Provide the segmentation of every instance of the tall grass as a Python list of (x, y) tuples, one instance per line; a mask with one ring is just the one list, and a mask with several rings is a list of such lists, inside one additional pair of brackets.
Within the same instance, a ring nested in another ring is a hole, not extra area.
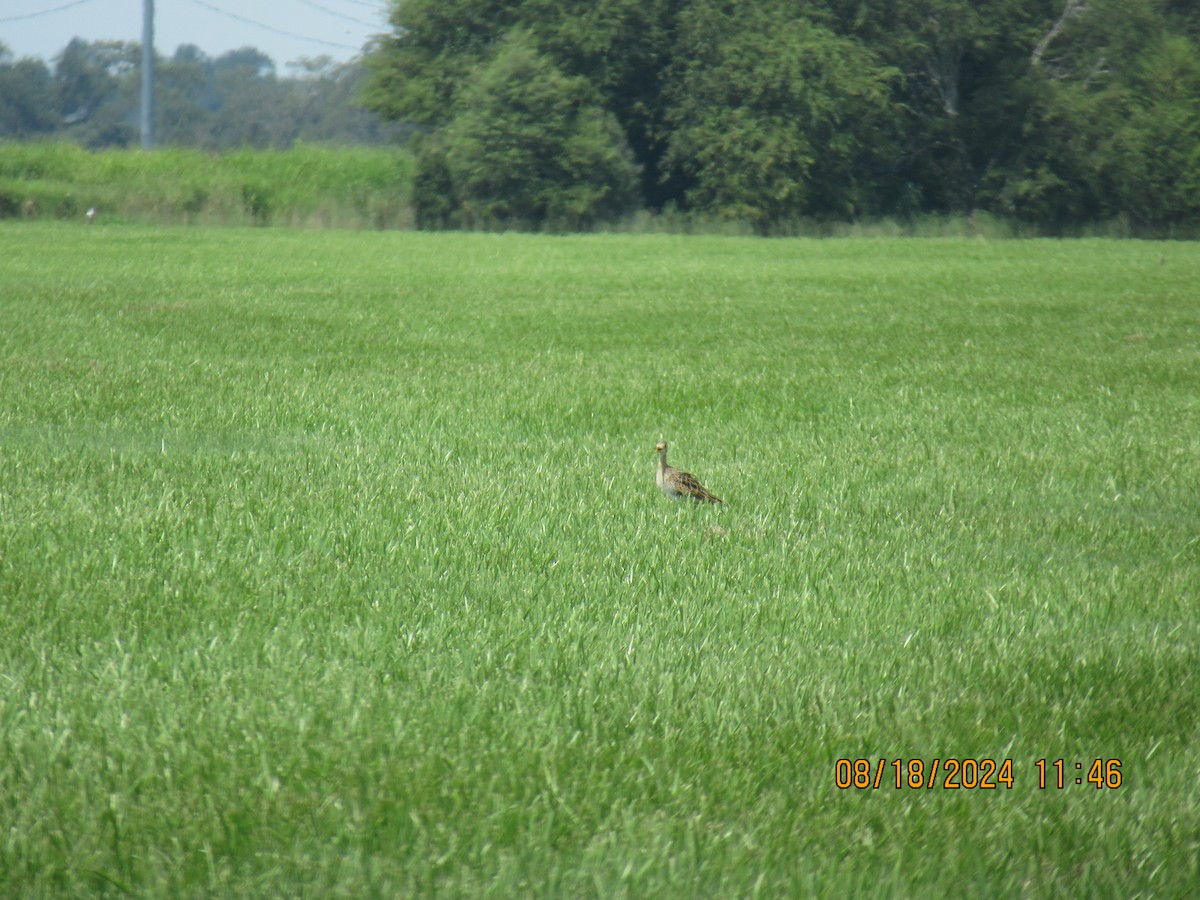
[(126, 150), (88, 151), (71, 144), (0, 144), (0, 217), (81, 219), (88, 208), (95, 208), (100, 220), (169, 224), (279, 224), (306, 227), (383, 228), (410, 227), (411, 159), (404, 151), (374, 148), (331, 148), (299, 144), (287, 151), (247, 150), (218, 155), (183, 149), (162, 149), (149, 153)]
[[(1197, 614), (1200, 320), (1194, 298), (1200, 251), (1185, 244), (536, 236), (30, 226), (0, 225), (0, 708), (0, 894), (342, 894), (1186, 896), (1200, 880), (1200, 626)], [(953, 758), (1013, 759), (1012, 789), (837, 788), (836, 761)], [(706, 508), (669, 503), (652, 484), (658, 437), (728, 505)], [(1075, 786), (1073, 762), (1120, 759), (1121, 787)], [(1035, 761), (1066, 759), (1067, 786), (1039, 789)]]

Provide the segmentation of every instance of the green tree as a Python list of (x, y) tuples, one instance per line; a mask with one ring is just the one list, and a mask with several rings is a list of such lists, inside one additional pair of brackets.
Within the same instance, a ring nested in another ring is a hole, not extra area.
[(221, 103), (213, 118), (210, 140), (215, 148), (221, 148), (286, 146), (290, 144), (292, 122), (288, 120), (277, 81), (274, 64), (268, 55), (247, 46), (222, 55), (213, 61), (213, 82)]
[(840, 32), (857, 36), (900, 75), (893, 82), (892, 106), (902, 122), (891, 204), (896, 211), (969, 211), (980, 206), (982, 185), (1023, 153), (1026, 124), (1033, 95), (1026, 84), (1030, 54), (1061, 10), (1061, 0), (994, 0), (985, 4), (972, 0), (881, 0), (867, 4), (857, 0), (830, 0), (828, 5)]
[(76, 39), (71, 41), (58, 58), (54, 76), (58, 94), (58, 108), (68, 136), (87, 146), (125, 146), (135, 142), (137, 135), (137, 95), (136, 74), (141, 51), (136, 43), (107, 41), (88, 42)]
[(1097, 199), (1096, 217), (1126, 217), (1136, 229), (1154, 233), (1171, 231), (1179, 226), (1200, 227), (1200, 47), (1185, 35), (1163, 30), (1128, 62), (1105, 74), (1103, 86), (1080, 83), (1053, 85), (1052, 108), (1060, 128), (1072, 136), (1052, 145), (1053, 152), (1061, 154), (1065, 146), (1073, 149), (1084, 188)]
[(383, 39), (367, 60), (373, 77), (363, 93), (366, 104), (388, 119), (401, 119), (420, 125), (434, 127), (445, 125), (453, 117), (459, 92), (471, 78), (473, 71), (491, 56), (495, 44), (517, 20), (515, 12), (520, 5), (493, 0), (406, 0), (393, 3), (390, 18), (394, 31)]
[(445, 130), (446, 161), (468, 225), (580, 228), (629, 210), (635, 198), (637, 169), (614, 117), (597, 103), (594, 90), (583, 77), (566, 75), (544, 54), (537, 49), (530, 33), (516, 30), (503, 40), (493, 60), (480, 70), (461, 95), (458, 113)]
[[(789, 217), (992, 210), (1046, 227), (1065, 229), (1078, 222), (1122, 214), (1147, 227), (1192, 221), (1196, 111), (1191, 72), (1200, 36), (1200, 8), (1191, 0), (817, 0), (811, 2), (707, 0), (518, 0), (407, 0), (393, 5), (394, 32), (371, 56), (370, 104), (384, 115), (429, 129), (434, 149), (478, 97), (469, 93), (509, 33), (520, 29), (565, 78), (584, 77), (595, 92), (591, 102), (612, 115), (642, 168), (642, 199), (655, 208), (674, 202), (726, 216), (749, 219), (765, 231)], [(445, 184), (445, 158), (438, 169), (431, 149), (428, 185)]]
[[(272, 59), (250, 46), (211, 59), (194, 45), (181, 45), (171, 58), (156, 61), (156, 128), (158, 144), (219, 149), (247, 146), (290, 147), (296, 140), (350, 143), (375, 143), (393, 139), (398, 131), (357, 101), (367, 72), (361, 59), (338, 65), (325, 57), (301, 62), (296, 77), (278, 78)], [(72, 40), (56, 59), (53, 72), (38, 60), (14, 60), (0, 43), (0, 139), (57, 135), (91, 147), (122, 146), (137, 142), (140, 101), (140, 47), (135, 43)]]
[(1138, 229), (1153, 231), (1200, 225), (1200, 48), (1192, 36), (1200, 22), (1195, 10), (1172, 13), (1161, 0), (1065, 0), (1059, 16), (1032, 52), (1024, 88), (1032, 98), (1024, 125), (1022, 151), (1004, 168), (995, 170), (986, 187), (1000, 212), (1061, 229), (1083, 221), (1125, 216)]
[(526, 0), (521, 24), (537, 34), (539, 45), (565, 73), (585, 77), (597, 93), (599, 103), (615, 117), (641, 169), (641, 192), (645, 203), (656, 209), (679, 198), (683, 185), (663, 164), (671, 129), (666, 120), (669, 64), (678, 51), (679, 17), (688, 0), (568, 0)]
[(1128, 77), (1128, 114), (1114, 136), (1107, 155), (1110, 178), (1122, 208), (1137, 224), (1163, 229), (1178, 225), (1200, 225), (1200, 46), (1182, 34), (1164, 33), (1143, 52)]
[(444, 127), (461, 111), (461, 97), (481, 67), (489, 64), (504, 36), (517, 29), (529, 33), (540, 52), (549, 57), (564, 75), (585, 77), (595, 95), (595, 102), (613, 115), (640, 166), (642, 192), (653, 206), (671, 199), (672, 188), (661, 176), (659, 163), (665, 150), (667, 131), (663, 117), (663, 79), (674, 39), (674, 20), (684, 0), (528, 0), (514, 3), (488, 0), (407, 0), (392, 5), (393, 34), (383, 39), (366, 59), (371, 74), (363, 94), (366, 105), (387, 119), (403, 121), (432, 130)]
[(797, 216), (851, 216), (875, 210), (883, 190), (880, 173), (894, 127), (889, 102), (889, 82), (896, 75), (856, 39), (840, 36), (827, 27), (790, 13), (788, 2), (747, 4), (697, 2), (680, 22), (679, 51), (670, 72), (667, 118), (671, 128), (665, 162), (687, 178), (686, 198), (690, 207), (728, 218), (749, 221), (762, 231)]
[(359, 100), (369, 73), (360, 58), (338, 64), (325, 55), (289, 64), (296, 70), (296, 75), (280, 81), (290, 105), (288, 113), (294, 123), (296, 140), (308, 142), (330, 142), (356, 144), (370, 144), (395, 140), (403, 136), (404, 128), (386, 125), (379, 116), (367, 109)]
[(49, 134), (58, 125), (55, 110), (55, 91), (50, 71), (44, 63), (35, 59), (14, 60), (6, 47), (0, 43), (0, 139), (20, 139)]
[(170, 60), (156, 62), (156, 103), (157, 113), (156, 134), (158, 142), (164, 145), (206, 147), (212, 130), (214, 115), (220, 108), (220, 97), (215, 88), (213, 62), (195, 45), (181, 45)]

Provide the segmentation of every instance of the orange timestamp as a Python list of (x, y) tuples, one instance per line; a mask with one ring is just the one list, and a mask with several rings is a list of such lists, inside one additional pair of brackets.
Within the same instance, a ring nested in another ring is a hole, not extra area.
[[(895, 789), (952, 790), (1012, 790), (1016, 781), (1013, 759), (970, 758), (894, 759), (842, 759), (836, 760), (834, 768), (834, 784), (839, 789), (875, 789), (890, 787)], [(1039, 789), (1063, 788), (1071, 784), (1113, 789), (1121, 787), (1123, 780), (1120, 759), (1098, 759), (1076, 762), (1064, 760), (1039, 759), (1033, 763)]]

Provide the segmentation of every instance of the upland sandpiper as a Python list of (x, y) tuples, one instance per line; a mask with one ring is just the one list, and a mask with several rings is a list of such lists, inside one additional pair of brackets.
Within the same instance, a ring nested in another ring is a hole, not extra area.
[(655, 445), (659, 460), (656, 478), (657, 485), (668, 498), (677, 499), (686, 497), (701, 502), (707, 502), (715, 504), (723, 504), (722, 500), (711, 493), (691, 474), (668, 465), (666, 460), (668, 445), (664, 440)]

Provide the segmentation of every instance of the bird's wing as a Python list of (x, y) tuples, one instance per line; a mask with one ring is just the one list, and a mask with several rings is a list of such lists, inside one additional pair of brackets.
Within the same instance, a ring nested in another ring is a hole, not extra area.
[(677, 470), (675, 483), (676, 489), (680, 492), (696, 499), (714, 503), (723, 503), (720, 499), (711, 493), (690, 473)]

